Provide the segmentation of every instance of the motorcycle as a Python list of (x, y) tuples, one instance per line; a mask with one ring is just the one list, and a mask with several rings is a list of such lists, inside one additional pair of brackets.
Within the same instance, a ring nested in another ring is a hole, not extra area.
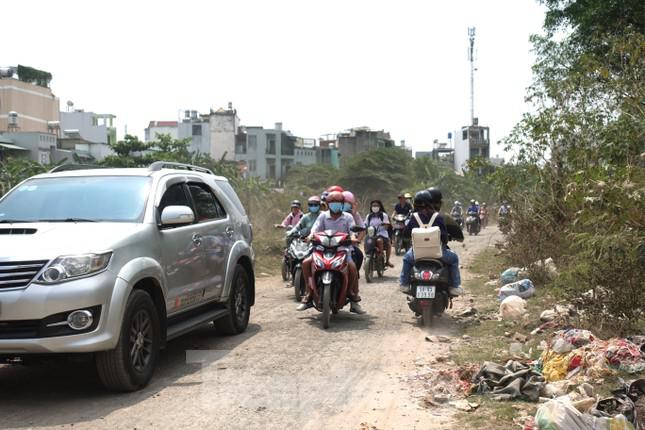
[(385, 261), (384, 252), (379, 253), (376, 244), (377, 237), (376, 234), (376, 228), (372, 226), (367, 228), (367, 233), (364, 244), (365, 254), (364, 270), (366, 281), (371, 284), (373, 278), (373, 274), (375, 270), (379, 278), (383, 277), (385, 269)]
[(302, 263), (311, 253), (313, 249), (313, 245), (307, 242), (302, 237), (298, 237), (293, 239), (289, 247), (288, 253), (290, 258), (291, 264), (290, 270), (295, 299), (299, 302), (306, 293), (306, 282), (302, 270)]
[(442, 313), (447, 309), (452, 307), (452, 301), (448, 291), (451, 284), (450, 276), (448, 266), (438, 259), (421, 259), (415, 261), (409, 290), (406, 294), (408, 295), (408, 306), (420, 320), (421, 324), (426, 327), (431, 326), (434, 317)]
[(508, 234), (511, 228), (510, 218), (510, 214), (506, 213), (507, 214), (499, 214), (498, 217), (498, 226), (500, 231), (504, 234)]
[(349, 284), (345, 285), (344, 279), (348, 276), (348, 269), (347, 250), (340, 248), (352, 246), (352, 240), (347, 233), (328, 231), (316, 233), (312, 239), (313, 248), (312, 259), (312, 266), (314, 282), (313, 299), (314, 306), (322, 315), (322, 327), (325, 329), (329, 327), (332, 313), (335, 314), (349, 303), (348, 296)]
[(466, 219), (466, 227), (469, 234), (470, 235), (477, 235), (480, 231), (481, 227), (480, 220), (478, 215), (474, 213), (469, 213)]
[(398, 256), (403, 255), (410, 247), (410, 238), (403, 238), (403, 231), (405, 228), (405, 224), (410, 215), (396, 214), (393, 217), (393, 226), (394, 232), (393, 236), (394, 240), (395, 254)]

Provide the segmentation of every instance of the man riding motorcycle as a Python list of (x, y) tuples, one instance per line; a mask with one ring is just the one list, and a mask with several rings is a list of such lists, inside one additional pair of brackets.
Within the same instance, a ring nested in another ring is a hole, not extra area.
[(463, 215), (463, 209), (460, 202), (459, 201), (455, 201), (450, 213), (453, 218), (458, 217), (462, 217)]
[(385, 250), (386, 256), (386, 266), (391, 267), (395, 267), (390, 262), (391, 249), (388, 228), (390, 224), (389, 216), (385, 213), (383, 203), (379, 200), (374, 200), (370, 202), (371, 213), (367, 217), (364, 226), (365, 228), (374, 227), (376, 231), (376, 246), (380, 254)]
[[(340, 231), (352, 235), (351, 229), (355, 226), (354, 218), (350, 214), (343, 211), (344, 203), (344, 198), (342, 192), (336, 191), (331, 191), (327, 197), (327, 203), (329, 207), (329, 211), (321, 213), (311, 229), (309, 240), (312, 238), (314, 233), (330, 230), (334, 232)], [(351, 301), (350, 311), (359, 314), (366, 313), (358, 303), (361, 299), (359, 295), (358, 277), (357, 269), (351, 257), (351, 253), (348, 253), (348, 270), (345, 274), (344, 282), (348, 283), (350, 293), (349, 294)], [(303, 299), (301, 304), (296, 308), (299, 312), (313, 307), (312, 301), (314, 285), (314, 280), (312, 276), (312, 257), (308, 257), (303, 263), (303, 273), (307, 282), (307, 293)]]
[[(444, 222), (444, 217), (440, 215), (435, 218), (433, 225), (439, 227), (441, 232), (442, 252), (442, 261), (449, 266), (452, 284), (452, 286), (449, 290), (450, 296), (460, 296), (463, 292), (459, 269), (459, 263), (457, 254), (450, 250), (447, 245), (449, 236), (447, 228)], [(441, 201), (435, 202), (438, 193), (425, 190), (419, 192), (415, 195), (414, 202), (414, 208), (423, 223), (429, 223), (435, 211), (435, 204), (440, 204)], [(411, 273), (415, 260), (413, 249), (411, 247), (403, 258), (403, 266), (401, 272), (399, 281), (401, 290), (405, 292), (409, 291)], [(408, 223), (404, 232), (407, 237), (411, 236), (412, 229), (420, 227), (415, 217), (412, 217)]]
[(510, 206), (509, 206), (507, 201), (505, 200), (504, 200), (498, 211), (498, 217), (504, 217), (510, 214)]
[(399, 202), (394, 206), (394, 210), (392, 216), (399, 214), (407, 216), (412, 212), (413, 208), (411, 204), (409, 203), (408, 198), (412, 198), (411, 193), (400, 193), (398, 196)]

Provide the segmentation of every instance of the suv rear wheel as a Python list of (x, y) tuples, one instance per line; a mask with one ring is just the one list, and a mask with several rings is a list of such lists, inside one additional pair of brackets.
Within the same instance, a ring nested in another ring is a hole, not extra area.
[(159, 354), (161, 336), (159, 316), (152, 299), (149, 294), (141, 290), (134, 290), (129, 297), (125, 311), (118, 343), (115, 349), (97, 353), (96, 358), (97, 368), (100, 380), (106, 388), (117, 391), (134, 391), (148, 384), (153, 374)]
[(219, 333), (227, 335), (233, 335), (241, 333), (245, 331), (249, 323), (251, 296), (250, 298), (251, 285), (248, 273), (242, 266), (238, 264), (235, 269), (227, 306), (229, 313), (224, 317), (214, 321), (215, 328)]

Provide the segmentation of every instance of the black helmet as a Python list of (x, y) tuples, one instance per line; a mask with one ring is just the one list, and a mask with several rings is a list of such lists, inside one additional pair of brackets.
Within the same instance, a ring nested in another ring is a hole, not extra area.
[(426, 190), (423, 190), (416, 193), (414, 199), (414, 204), (415, 208), (426, 208), (431, 207), (432, 203), (432, 197), (430, 193)]
[(430, 194), (432, 198), (432, 202), (435, 204), (439, 204), (439, 206), (442, 202), (442, 194), (440, 190), (435, 187), (431, 187), (426, 190), (430, 193)]

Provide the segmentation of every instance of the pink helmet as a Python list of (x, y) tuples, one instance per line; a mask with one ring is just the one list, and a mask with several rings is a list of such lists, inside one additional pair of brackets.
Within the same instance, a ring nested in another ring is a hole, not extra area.
[(345, 191), (341, 194), (343, 194), (345, 202), (349, 203), (353, 205), (355, 204), (355, 197), (352, 192), (348, 191)]

